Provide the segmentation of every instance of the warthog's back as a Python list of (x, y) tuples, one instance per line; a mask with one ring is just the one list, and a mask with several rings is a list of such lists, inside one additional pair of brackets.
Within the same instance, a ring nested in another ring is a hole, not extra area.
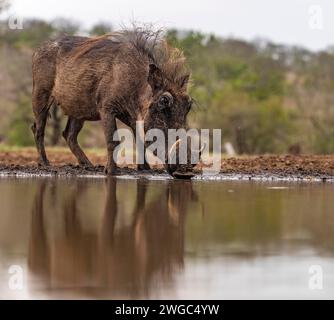
[(72, 37), (67, 36), (53, 41), (47, 41), (36, 51), (33, 57), (33, 71), (34, 87), (43, 88), (42, 91), (51, 92), (52, 101), (60, 105), (65, 114), (78, 119), (93, 120), (99, 120), (98, 105), (99, 100), (105, 104), (112, 104), (115, 100), (126, 99), (146, 85), (148, 60), (143, 57), (137, 49), (132, 45), (111, 40), (105, 37), (98, 38)]
[(60, 52), (68, 53), (89, 38), (83, 37), (65, 37), (52, 41), (50, 40), (45, 42), (34, 52), (32, 61), (33, 73), (33, 80), (36, 85), (40, 85), (52, 82), (53, 84), (55, 78), (56, 72), (56, 68), (57, 58)]

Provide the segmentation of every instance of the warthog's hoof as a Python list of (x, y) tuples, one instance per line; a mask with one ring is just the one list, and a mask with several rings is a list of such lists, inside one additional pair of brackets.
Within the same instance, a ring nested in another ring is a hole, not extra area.
[(81, 160), (83, 161), (78, 161), (80, 166), (85, 169), (93, 168), (95, 166), (88, 160)]
[(92, 165), (80, 165), (82, 169), (86, 170), (87, 171), (94, 171), (95, 167)]
[(89, 171), (94, 169), (94, 165), (90, 162), (79, 162), (79, 166), (83, 169)]
[(114, 168), (106, 166), (104, 169), (104, 174), (108, 176), (112, 176), (116, 174), (116, 168)]
[(149, 165), (146, 163), (142, 164), (140, 164), (137, 166), (137, 170), (140, 171), (147, 171), (151, 169)]
[(181, 179), (188, 180), (194, 177), (196, 175), (192, 172), (179, 172), (177, 171), (173, 173), (172, 176), (177, 179)]
[(47, 160), (38, 160), (38, 167), (48, 167), (50, 166), (50, 162)]

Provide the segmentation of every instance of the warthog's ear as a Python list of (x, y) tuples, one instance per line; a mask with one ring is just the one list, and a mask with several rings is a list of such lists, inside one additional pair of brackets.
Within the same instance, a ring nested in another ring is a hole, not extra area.
[(151, 87), (153, 91), (160, 90), (163, 86), (163, 76), (161, 71), (155, 64), (151, 64), (150, 63), (149, 68), (148, 82)]

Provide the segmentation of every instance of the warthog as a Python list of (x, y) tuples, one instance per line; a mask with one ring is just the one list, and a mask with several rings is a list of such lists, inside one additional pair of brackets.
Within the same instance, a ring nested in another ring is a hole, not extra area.
[[(113, 136), (116, 129), (116, 119), (118, 119), (135, 131), (136, 127), (136, 121), (140, 120), (144, 121), (144, 131), (155, 128), (163, 130), (166, 137), (168, 129), (178, 129), (186, 127), (186, 117), (192, 106), (192, 100), (187, 91), (187, 87), (190, 74), (185, 65), (185, 59), (181, 51), (168, 45), (159, 32), (152, 31), (136, 28), (130, 31), (125, 30), (94, 38), (66, 36), (53, 41), (46, 41), (33, 55), (33, 84), (32, 103), (35, 121), (32, 127), (39, 156), (38, 161), (40, 165), (49, 165), (44, 146), (44, 133), (49, 110), (52, 105), (60, 106), (68, 120), (63, 136), (72, 152), (76, 157), (80, 165), (87, 166), (92, 165), (78, 144), (77, 137), (85, 121), (96, 121), (101, 120), (107, 145), (108, 159), (104, 172), (111, 175), (115, 173), (116, 165), (112, 154), (119, 142), (113, 140)], [(168, 172), (175, 177), (191, 177), (193, 165), (189, 164), (166, 165)], [(144, 164), (138, 166), (139, 169), (149, 169), (146, 159)], [(170, 151), (166, 142), (166, 160)], [(177, 149), (175, 144), (172, 149)]]

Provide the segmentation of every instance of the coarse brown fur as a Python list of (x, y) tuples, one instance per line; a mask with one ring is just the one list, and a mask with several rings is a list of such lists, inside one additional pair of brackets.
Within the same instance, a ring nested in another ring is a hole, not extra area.
[[(181, 51), (168, 45), (161, 33), (139, 28), (131, 30), (125, 30), (94, 38), (66, 36), (56, 40), (46, 42), (33, 54), (33, 89), (32, 100), (35, 122), (32, 128), (34, 134), (39, 155), (39, 164), (44, 165), (49, 165), (44, 148), (44, 132), (49, 108), (54, 104), (58, 105), (68, 117), (68, 122), (63, 134), (69, 146), (81, 165), (92, 165), (78, 144), (77, 137), (85, 121), (96, 121), (101, 120), (104, 131), (108, 149), (108, 163), (105, 171), (111, 175), (115, 170), (115, 163), (113, 159), (113, 152), (118, 142), (113, 141), (113, 135), (116, 129), (116, 118), (122, 121), (134, 131), (136, 127), (136, 120), (144, 120), (145, 131), (154, 128), (162, 129), (166, 133), (169, 128), (177, 129), (186, 127), (186, 118), (191, 106), (191, 99), (187, 92), (187, 86), (190, 74), (185, 65), (185, 59)], [(147, 167), (146, 162), (143, 167)]]

